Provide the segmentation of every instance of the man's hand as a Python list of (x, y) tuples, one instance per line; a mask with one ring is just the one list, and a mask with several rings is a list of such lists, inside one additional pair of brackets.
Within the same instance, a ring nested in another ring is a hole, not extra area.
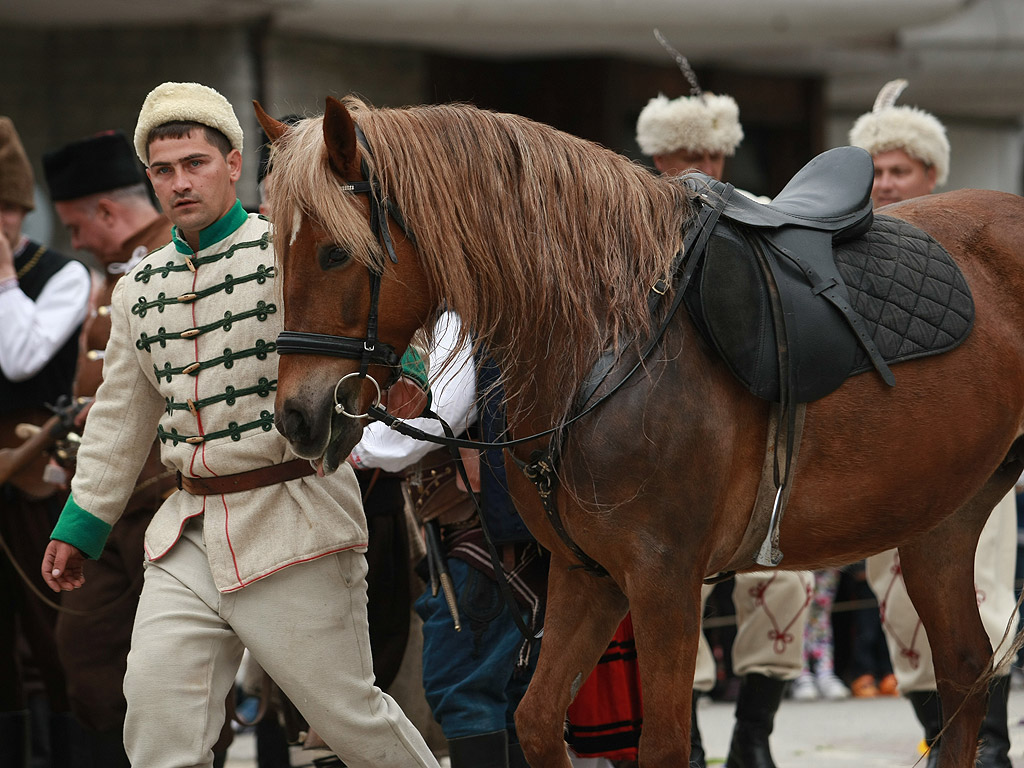
[(88, 401), (75, 416), (74, 421), (74, 425), (80, 433), (84, 428), (87, 416), (94, 403), (94, 398), (88, 398)]
[(48, 545), (42, 561), (42, 577), (49, 587), (55, 592), (68, 591), (81, 587), (85, 581), (83, 566), (85, 555), (78, 549), (72, 545), (58, 540), (51, 540)]
[(428, 397), (418, 383), (402, 376), (385, 393), (383, 404), (390, 414), (397, 418), (406, 419), (419, 417), (428, 405)]

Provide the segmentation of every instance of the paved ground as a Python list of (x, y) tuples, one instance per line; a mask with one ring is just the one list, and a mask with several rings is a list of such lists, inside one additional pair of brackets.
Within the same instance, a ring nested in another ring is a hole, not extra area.
[[(921, 734), (909, 703), (901, 697), (806, 703), (786, 700), (780, 709), (772, 739), (773, 752), (779, 768), (896, 768), (913, 766), (918, 757), (917, 746)], [(720, 765), (726, 756), (732, 726), (733, 704), (705, 702), (697, 712), (710, 765)], [(1016, 688), (1011, 692), (1009, 714), (1012, 755), (1015, 768), (1024, 768), (1024, 690)], [(228, 768), (257, 768), (251, 736), (241, 734), (229, 754)], [(312, 758), (325, 754), (305, 752), (293, 748), (292, 765), (313, 767)]]

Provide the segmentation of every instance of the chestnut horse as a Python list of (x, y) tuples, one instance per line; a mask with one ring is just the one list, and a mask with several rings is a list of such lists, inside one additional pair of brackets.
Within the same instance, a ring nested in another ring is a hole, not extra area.
[[(641, 344), (652, 335), (647, 290), (666, 274), (697, 208), (685, 183), (658, 176), (608, 150), (521, 117), (454, 105), (375, 110), (352, 98), (327, 101), (325, 114), (287, 127), (255, 109), (273, 145), (270, 184), (278, 264), (283, 272), (285, 327), (305, 339), (280, 357), (275, 419), (297, 452), (331, 473), (360, 438), (365, 412), (388, 382), (395, 357), (443, 306), (459, 312), (465, 328), (494, 355), (503, 374), (510, 436), (521, 439), (566, 424), (586, 376), (607, 348), (615, 350), (615, 363), (595, 399), (637, 364)], [(688, 765), (691, 692), (698, 637), (701, 580), (726, 569), (741, 544), (762, 474), (771, 404), (749, 394), (701, 338), (687, 312), (679, 311), (642, 367), (606, 401), (562, 431), (556, 500), (567, 537), (607, 571), (605, 578), (588, 571), (550, 523), (535, 487), (516, 467), (552, 438), (543, 436), (509, 448), (510, 489), (525, 522), (552, 555), (541, 661), (515, 718), (524, 752), (534, 767), (568, 768), (563, 732), (565, 710), (627, 610), (631, 610), (645, 699), (640, 764), (659, 767)], [(781, 535), (787, 569), (837, 566), (898, 546), (909, 593), (929, 634), (947, 726), (940, 755), (943, 768), (972, 765), (986, 701), (984, 677), (992, 669), (991, 648), (978, 614), (973, 575), (975, 544), (993, 506), (1021, 475), (1020, 439), (1024, 430), (1024, 198), (995, 192), (960, 191), (923, 198), (885, 209), (935, 237), (960, 265), (972, 292), (977, 314), (971, 335), (954, 351), (897, 365), (895, 388), (872, 372), (851, 377), (833, 393), (809, 404)], [(335, 357), (325, 345), (340, 336), (347, 349)]]

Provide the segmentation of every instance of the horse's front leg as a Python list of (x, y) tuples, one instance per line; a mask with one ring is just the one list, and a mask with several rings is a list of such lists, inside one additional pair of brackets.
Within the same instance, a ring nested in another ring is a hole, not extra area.
[(570, 570), (571, 563), (554, 551), (551, 556), (543, 637), (537, 666), (528, 689), (516, 712), (517, 733), (529, 765), (541, 768), (570, 768), (564, 733), (565, 714), (570, 703), (602, 655), (627, 609), (626, 599), (610, 579), (597, 577), (579, 568)]
[(690, 574), (685, 582), (672, 570), (665, 568), (657, 579), (647, 582), (647, 589), (631, 596), (630, 606), (643, 691), (644, 722), (639, 749), (639, 765), (643, 768), (689, 765), (691, 725), (692, 691), (699, 636), (701, 631), (701, 581), (699, 573)]

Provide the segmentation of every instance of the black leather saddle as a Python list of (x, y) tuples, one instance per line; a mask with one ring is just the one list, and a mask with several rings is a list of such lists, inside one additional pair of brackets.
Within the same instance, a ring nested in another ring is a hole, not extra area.
[[(700, 173), (689, 174), (685, 179), (699, 195), (702, 205), (721, 206), (721, 214), (701, 252), (687, 256), (701, 260), (683, 295), (694, 322), (740, 380), (755, 395), (779, 403), (811, 402), (833, 392), (851, 374), (863, 370), (866, 359), (889, 386), (896, 381), (874, 338), (879, 324), (866, 321), (852, 299), (846, 277), (873, 271), (855, 268), (858, 260), (885, 253), (898, 260), (903, 237), (890, 237), (894, 224), (919, 244), (925, 272), (933, 260), (942, 261), (942, 276), (956, 275), (931, 288), (942, 302), (954, 293), (958, 302), (952, 314), (954, 327), (934, 334), (948, 349), (952, 337), (964, 338), (973, 313), (969, 292), (952, 260), (934, 240), (904, 222), (888, 218), (884, 226), (875, 226), (870, 197), (874, 169), (870, 155), (857, 147), (840, 147), (823, 153), (808, 163), (770, 203), (763, 204), (737, 193), (728, 194), (728, 185)], [(899, 312), (911, 311), (919, 301), (910, 295)], [(850, 246), (872, 235), (870, 248)], [(853, 295), (860, 301), (870, 294), (854, 286)], [(872, 313), (890, 316), (892, 308), (871, 308)], [(929, 354), (918, 344), (913, 355)]]
[[(779, 229), (786, 226), (828, 233), (835, 239), (850, 239), (870, 227), (872, 211), (870, 196), (874, 173), (871, 155), (857, 147), (838, 147), (820, 154), (805, 165), (770, 203), (762, 203), (743, 194), (731, 195), (723, 211), (722, 218), (762, 229)], [(726, 184), (702, 173), (692, 173), (687, 178), (697, 180), (713, 194), (722, 192)]]

